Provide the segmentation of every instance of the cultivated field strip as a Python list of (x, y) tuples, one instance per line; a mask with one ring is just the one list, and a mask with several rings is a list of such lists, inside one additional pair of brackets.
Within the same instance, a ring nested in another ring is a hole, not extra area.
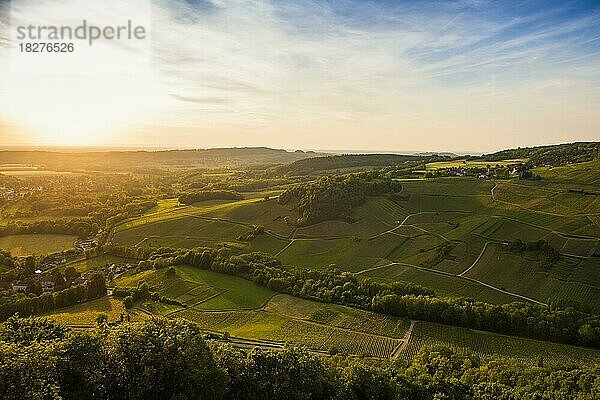
[(408, 344), (403, 350), (400, 356), (409, 361), (423, 348), (436, 345), (448, 347), (458, 351), (472, 351), (484, 358), (495, 355), (516, 359), (529, 365), (537, 365), (541, 358), (546, 365), (590, 364), (597, 363), (600, 358), (600, 350), (503, 335), (486, 332), (474, 331), (469, 329), (426, 322), (417, 322), (414, 327), (411, 338)]

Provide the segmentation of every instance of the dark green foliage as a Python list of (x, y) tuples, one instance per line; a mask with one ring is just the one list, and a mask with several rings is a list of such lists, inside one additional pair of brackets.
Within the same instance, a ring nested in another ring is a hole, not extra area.
[(73, 286), (63, 290), (54, 292), (45, 292), (38, 296), (32, 294), (26, 295), (22, 293), (15, 293), (11, 291), (5, 292), (0, 292), (0, 320), (4, 321), (16, 313), (22, 316), (27, 316), (47, 312), (55, 309), (70, 306), (88, 300), (100, 297), (106, 295), (106, 289), (104, 275), (101, 273), (95, 273), (88, 279), (87, 283)]
[(79, 218), (68, 220), (59, 219), (57, 220), (41, 221), (30, 223), (10, 223), (0, 227), (0, 236), (3, 236), (17, 234), (43, 234), (47, 233), (56, 234), (74, 235), (83, 238), (88, 236), (93, 233), (94, 220), (88, 218)]
[(333, 399), (338, 385), (338, 378), (334, 370), (328, 368), (314, 356), (310, 356), (307, 352), (292, 348), (279, 352), (252, 351), (248, 352), (223, 346), (215, 346), (213, 351), (216, 363), (226, 371), (229, 383), (225, 398), (236, 400), (284, 399), (288, 400), (327, 399)]
[(130, 309), (132, 308), (134, 303), (133, 298), (133, 296), (129, 295), (130, 296), (126, 296), (123, 300), (124, 305), (126, 309)]
[(565, 343), (600, 347), (600, 321), (597, 317), (582, 313), (572, 308), (560, 309), (542, 305), (518, 302), (496, 305), (466, 299), (454, 298), (442, 298), (408, 295), (374, 295), (372, 305), (374, 311), (394, 316), (398, 316), (478, 329)]
[(353, 274), (334, 269), (324, 271), (318, 270), (283, 268), (278, 260), (268, 254), (252, 253), (235, 256), (220, 255), (218, 250), (199, 249), (179, 252), (168, 257), (154, 259), (155, 267), (162, 268), (172, 265), (186, 264), (223, 273), (239, 276), (276, 291), (310, 299), (347, 305), (390, 315), (442, 323), (565, 343), (600, 347), (600, 319), (580, 312), (572, 308), (561, 309), (548, 306), (519, 302), (497, 305), (474, 301), (470, 299), (434, 297), (433, 291), (413, 284), (396, 282), (390, 285), (374, 282), (368, 279), (359, 281)]
[(550, 263), (553, 263), (559, 260), (560, 256), (559, 252), (550, 245), (547, 241), (543, 240), (524, 242), (522, 242), (519, 238), (510, 242), (508, 246), (509, 250), (516, 253), (531, 252), (539, 253), (543, 257)]
[(542, 165), (547, 164), (555, 166), (570, 163), (576, 163), (590, 161), (597, 158), (600, 154), (600, 142), (576, 142), (556, 145), (533, 147), (529, 147), (506, 150), (482, 156), (483, 160), (496, 161), (512, 159), (529, 158), (534, 165)]
[(63, 339), (68, 329), (45, 319), (32, 317), (24, 318), (20, 318), (17, 316), (12, 316), (0, 325), (0, 340), (10, 342), (26, 345), (36, 342), (51, 340)]
[(183, 204), (192, 204), (198, 202), (210, 200), (240, 200), (244, 197), (238, 193), (234, 191), (228, 190), (204, 190), (202, 191), (196, 191), (183, 194), (179, 195), (179, 202)]
[(341, 155), (322, 157), (317, 157), (300, 160), (278, 168), (277, 172), (284, 175), (305, 175), (320, 171), (340, 169), (356, 167), (379, 167), (392, 166), (404, 163), (408, 161), (425, 161), (432, 157), (422, 156), (388, 154), (346, 154)]
[(104, 371), (106, 379), (107, 391), (112, 399), (169, 399), (173, 398), (190, 399), (221, 399), (225, 386), (225, 374), (216, 366), (211, 353), (202, 338), (200, 330), (194, 325), (183, 321), (152, 320), (148, 322), (124, 324), (108, 332), (103, 347), (107, 361)]
[[(237, 400), (385, 400), (414, 399), (492, 400), (567, 399), (592, 400), (600, 397), (600, 366), (527, 367), (513, 360), (492, 357), (485, 361), (470, 353), (457, 353), (444, 347), (428, 347), (420, 351), (409, 364), (400, 361), (334, 357), (316, 357), (303, 349), (285, 348), (281, 351), (244, 350), (204, 339), (202, 333), (194, 324), (180, 320), (152, 320), (135, 323), (122, 323), (115, 327), (104, 326), (101, 331), (79, 333), (67, 330), (57, 337), (40, 337), (32, 341), (27, 333), (22, 337), (15, 335), (0, 341), (0, 399), (68, 400), (83, 399), (114, 400), (126, 399)], [(33, 321), (23, 321), (24, 325), (31, 325)], [(19, 319), (10, 322), (18, 326)], [(26, 332), (17, 328), (14, 332)]]
[(337, 219), (352, 222), (351, 215), (352, 208), (365, 202), (367, 196), (371, 196), (400, 191), (403, 186), (392, 178), (382, 176), (380, 171), (373, 171), (343, 176), (336, 176), (322, 177), (314, 182), (297, 185), (287, 190), (280, 195), (279, 200), (281, 204), (292, 204), (297, 210), (300, 216), (294, 223), (301, 226), (312, 224), (327, 220)]

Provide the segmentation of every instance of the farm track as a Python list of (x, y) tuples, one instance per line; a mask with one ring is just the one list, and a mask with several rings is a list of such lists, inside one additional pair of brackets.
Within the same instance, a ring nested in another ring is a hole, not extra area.
[(471, 270), (480, 260), (484, 254), (487, 248), (487, 247), (490, 243), (489, 241), (485, 243), (482, 250), (479, 255), (476, 259), (472, 264), (472, 265), (465, 270), (461, 273), (457, 275), (457, 276), (461, 277)]
[(391, 357), (391, 358), (396, 359), (398, 359), (404, 350), (408, 345), (412, 336), (413, 331), (415, 324), (419, 321), (413, 320), (411, 320), (411, 322), (410, 326), (402, 340), (402, 342), (394, 351)]
[[(410, 264), (398, 262), (392, 262), (388, 264), (359, 271), (353, 274), (360, 275), (365, 273), (371, 271), (388, 267), (395, 265), (401, 265), (422, 270), (423, 271), (464, 279), (508, 295), (539, 304), (545, 304), (534, 299), (515, 293), (507, 291), (481, 281), (463, 276), (442, 271), (425, 268)], [(330, 240), (339, 239), (336, 237), (288, 238), (271, 231), (265, 231), (265, 233), (279, 239), (291, 241), (285, 247), (276, 254), (276, 257), (283, 253), (283, 251), (288, 249), (294, 242), (302, 240), (306, 241), (315, 240)], [(429, 211), (410, 214), (405, 217), (403, 221), (397, 226), (381, 233), (370, 237), (369, 240), (391, 233), (403, 226), (416, 226), (412, 225), (405, 225), (410, 218), (417, 215), (432, 214), (438, 214), (441, 212)], [(191, 216), (207, 220), (220, 220), (224, 222), (237, 223), (237, 224), (247, 226), (252, 224), (215, 217), (192, 215)], [(450, 210), (445, 213), (451, 212), (470, 213), (470, 211), (462, 210)], [(537, 227), (533, 224), (530, 224), (517, 220), (514, 221)], [(502, 216), (491, 216), (500, 218), (513, 219)], [(539, 227), (545, 230), (557, 233), (547, 228)], [(491, 191), (493, 192), (495, 186)]]
[(386, 234), (394, 233), (394, 231), (404, 226), (413, 227), (429, 234), (441, 237), (447, 241), (451, 241), (441, 235), (436, 233), (430, 232), (414, 224), (406, 224), (407, 221), (412, 217), (419, 215), (425, 215), (432, 214), (437, 215), (441, 213), (463, 213), (467, 214), (471, 211), (461, 210), (449, 210), (441, 212), (433, 211), (427, 211), (414, 213), (407, 215), (401, 223), (388, 230), (385, 231), (367, 238), (367, 240), (372, 240), (382, 236)]
[[(221, 295), (226, 292), (227, 292), (227, 290), (223, 290), (219, 292), (212, 295), (207, 298), (203, 299), (200, 301), (192, 304), (187, 307), (183, 308), (179, 310), (175, 310), (168, 313), (164, 314), (165, 317), (168, 317), (174, 314), (196, 307), (196, 306), (208, 301)], [(186, 294), (189, 293), (188, 291)]]
[(357, 275), (363, 274), (370, 271), (384, 268), (389, 267), (396, 265), (404, 266), (417, 269), (428, 272), (457, 278), (467, 280), (471, 282), (479, 284), (502, 293), (525, 300), (538, 304), (543, 305), (547, 305), (547, 304), (526, 296), (511, 292), (505, 290), (475, 279), (446, 272), (445, 271), (435, 270), (411, 264), (399, 262), (392, 262), (385, 265), (364, 270), (353, 273)]

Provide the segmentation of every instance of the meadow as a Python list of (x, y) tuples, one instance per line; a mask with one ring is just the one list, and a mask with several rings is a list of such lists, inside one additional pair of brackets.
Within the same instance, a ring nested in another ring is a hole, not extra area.
[(60, 309), (42, 316), (61, 324), (79, 326), (95, 326), (98, 314), (103, 313), (107, 314), (109, 322), (114, 322), (120, 319), (121, 315), (126, 313), (123, 302), (112, 297), (105, 296), (100, 298)]
[(21, 257), (31, 255), (42, 255), (61, 251), (73, 248), (76, 236), (53, 234), (24, 234), (22, 235), (16, 235), (0, 236), (0, 248), (9, 251), (14, 256)]

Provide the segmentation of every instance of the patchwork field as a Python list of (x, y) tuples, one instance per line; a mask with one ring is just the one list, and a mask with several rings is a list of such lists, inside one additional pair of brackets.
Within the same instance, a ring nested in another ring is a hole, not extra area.
[(184, 318), (195, 322), (205, 329), (220, 332), (227, 332), (231, 335), (239, 338), (254, 339), (305, 346), (313, 350), (334, 353), (357, 354), (374, 357), (389, 357), (401, 343), (410, 323), (403, 320), (341, 306), (319, 303), (284, 295), (276, 295), (262, 309), (244, 311), (203, 311), (195, 307), (184, 309), (169, 316), (173, 318)]
[[(458, 296), (496, 303), (517, 301), (562, 302), (587, 305), (589, 311), (600, 311), (596, 255), (600, 249), (600, 196), (567, 192), (576, 187), (597, 188), (592, 171), (598, 163), (585, 163), (578, 166), (539, 170), (544, 179), (537, 181), (513, 180), (497, 181), (459, 177), (402, 181), (402, 196), (395, 198), (373, 197), (352, 210), (353, 223), (331, 220), (300, 227), (285, 225), (284, 218), (295, 219), (294, 211), (278, 204), (277, 200), (251, 199), (231, 202), (211, 201), (182, 207), (167, 199), (144, 217), (120, 225), (115, 231), (114, 241), (128, 245), (186, 247), (225, 245), (239, 252), (262, 251), (276, 255), (284, 264), (296, 267), (325, 268), (333, 264), (340, 268), (382, 281), (407, 281), (430, 287), (442, 295)], [(560, 260), (550, 266), (543, 260), (497, 250), (501, 244), (519, 239), (524, 242), (544, 240), (561, 253)], [(267, 232), (248, 242), (238, 239), (255, 225), (263, 225)], [(446, 165), (431, 165), (443, 169)], [(463, 165), (461, 160), (452, 165)]]
[[(537, 169), (543, 180), (491, 180), (453, 177), (449, 178), (402, 180), (402, 189), (398, 196), (368, 197), (365, 203), (352, 209), (352, 222), (328, 220), (308, 226), (293, 226), (298, 216), (292, 205), (281, 206), (275, 198), (264, 199), (264, 192), (246, 193), (247, 199), (238, 201), (213, 200), (182, 207), (175, 198), (165, 199), (141, 217), (127, 220), (112, 231), (112, 242), (133, 246), (192, 248), (202, 246), (224, 246), (234, 253), (261, 251), (275, 255), (284, 266), (323, 269), (332, 265), (355, 274), (358, 278), (386, 282), (412, 282), (432, 289), (440, 296), (465, 297), (496, 304), (518, 301), (571, 305), (592, 313), (600, 312), (600, 207), (598, 180), (592, 170), (598, 163), (585, 163), (578, 166)], [(164, 270), (126, 273), (114, 281), (113, 285), (135, 287), (143, 280), (161, 296), (181, 302), (183, 306), (148, 300), (136, 305), (143, 313), (192, 320), (204, 329), (229, 334), (233, 337), (279, 344), (287, 342), (322, 352), (359, 354), (378, 357), (389, 357), (403, 345), (410, 325), (407, 321), (340, 306), (309, 301), (278, 294), (243, 279), (186, 266), (176, 266), (176, 276), (167, 277)], [(423, 346), (439, 343), (458, 349), (470, 349), (484, 356), (498, 354), (536, 364), (541, 353), (546, 363), (587, 362), (598, 355), (584, 349), (418, 322), (400, 356), (409, 359)], [(554, 262), (535, 252), (510, 252), (507, 244), (516, 240), (533, 243), (543, 239), (560, 254)], [(75, 264), (76, 269), (84, 272), (120, 259), (105, 256)], [(255, 226), (264, 226), (264, 233), (248, 239)], [(427, 166), (432, 169), (449, 167), (441, 164)], [(449, 166), (465, 166), (460, 160)], [(482, 167), (477, 163), (466, 163), (470, 167)]]

